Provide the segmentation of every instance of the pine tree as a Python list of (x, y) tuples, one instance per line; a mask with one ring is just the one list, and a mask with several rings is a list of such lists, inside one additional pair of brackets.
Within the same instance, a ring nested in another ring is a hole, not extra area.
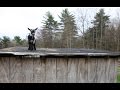
[(42, 32), (44, 43), (46, 47), (50, 47), (50, 48), (54, 47), (54, 43), (53, 39), (54, 41), (54, 36), (55, 32), (58, 28), (58, 22), (54, 20), (54, 18), (50, 12), (47, 12), (46, 15), (46, 17), (43, 17), (46, 19), (42, 22), (43, 24), (43, 28)]
[(3, 36), (2, 43), (3, 44), (3, 48), (5, 48), (9, 47), (10, 42), (10, 38), (6, 36)]
[(74, 19), (75, 19), (73, 14), (72, 14), (67, 10), (69, 9), (66, 9), (62, 11), (61, 16), (59, 16), (61, 20), (61, 24), (63, 27), (63, 32), (62, 37), (63, 47), (66, 48), (70, 48), (74, 47), (75, 35), (76, 37), (77, 33), (75, 21)]
[[(93, 48), (98, 49), (104, 49), (105, 47), (105, 33), (110, 22), (109, 17), (108, 15), (105, 15), (104, 9), (100, 9), (98, 13), (97, 12), (94, 18), (93, 22), (91, 22), (93, 25), (93, 27), (89, 29), (89, 33), (92, 33), (88, 35), (93, 35), (91, 36), (93, 37), (88, 38), (92, 40), (93, 44), (92, 43), (93, 47)], [(87, 35), (89, 34), (85, 34)]]
[(21, 40), (20, 36), (16, 36), (15, 35), (14, 40), (17, 46), (18, 45), (22, 45), (22, 38)]
[(96, 29), (95, 34), (96, 32), (96, 42), (97, 42), (99, 47), (97, 48), (103, 49), (102, 46), (104, 46), (103, 37), (104, 39), (106, 27), (108, 27), (108, 23), (110, 23), (109, 18), (109, 16), (105, 15), (104, 9), (100, 9), (100, 11), (96, 14), (95, 19), (93, 22), (94, 25)]

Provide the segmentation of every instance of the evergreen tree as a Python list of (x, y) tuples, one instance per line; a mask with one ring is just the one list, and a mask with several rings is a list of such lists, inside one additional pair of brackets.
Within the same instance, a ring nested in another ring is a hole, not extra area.
[(63, 47), (66, 48), (70, 48), (74, 47), (74, 41), (76, 40), (75, 37), (77, 34), (76, 26), (75, 22), (74, 18), (75, 19), (73, 14), (72, 14), (67, 10), (69, 9), (66, 9), (62, 11), (61, 16), (59, 16), (61, 20), (61, 24), (63, 27), (62, 39)]
[(96, 46), (95, 47), (100, 49), (104, 49), (102, 48), (106, 45), (104, 45), (104, 40), (102, 39), (104, 39), (106, 27), (108, 27), (109, 22), (110, 24), (109, 17), (108, 15), (105, 15), (104, 9), (100, 9), (98, 13), (97, 12), (95, 18), (94, 16), (95, 20), (92, 22), (94, 26), (93, 28), (95, 29), (94, 32), (95, 40), (94, 38)]
[(3, 44), (3, 48), (5, 48), (9, 47), (10, 42), (10, 38), (6, 36), (3, 36), (2, 43)]
[(88, 28), (90, 29), (86, 31), (86, 35), (88, 35), (84, 37), (88, 37), (87, 40), (87, 42), (92, 46), (88, 46), (91, 48), (100, 49), (105, 49), (106, 46), (104, 45), (106, 44), (105, 37), (106, 34), (104, 34), (108, 31), (106, 31), (108, 26), (109, 26), (110, 20), (109, 21), (109, 16), (107, 15), (105, 15), (104, 9), (100, 9), (98, 13), (96, 13), (96, 14), (93, 21), (91, 22), (93, 25), (93, 27), (92, 28)]
[(47, 12), (46, 15), (46, 17), (43, 17), (46, 19), (42, 22), (43, 24), (43, 31), (42, 29), (43, 40), (46, 47), (54, 47), (54, 43), (53, 39), (54, 41), (54, 36), (55, 32), (58, 28), (58, 22), (54, 20), (54, 18), (50, 12)]
[(16, 45), (22, 45), (22, 38), (21, 40), (20, 36), (16, 36), (15, 35), (14, 40), (16, 43)]

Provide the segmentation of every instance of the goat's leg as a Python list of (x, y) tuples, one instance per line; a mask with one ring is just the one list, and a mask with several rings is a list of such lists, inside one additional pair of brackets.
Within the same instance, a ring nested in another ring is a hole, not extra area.
[(31, 45), (31, 50), (33, 50), (33, 42)]
[(33, 46), (31, 42), (30, 45), (30, 50), (33, 50)]
[(28, 46), (28, 50), (30, 50), (30, 43), (28, 43), (29, 47)]
[(36, 50), (36, 45), (34, 43), (33, 46), (34, 50)]

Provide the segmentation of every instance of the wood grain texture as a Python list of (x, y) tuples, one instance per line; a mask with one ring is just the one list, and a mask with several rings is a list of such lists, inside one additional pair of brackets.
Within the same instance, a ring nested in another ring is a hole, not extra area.
[(34, 80), (33, 79), (34, 75), (33, 77), (33, 58), (24, 58), (26, 59), (22, 60), (22, 80), (23, 78), (22, 82), (25, 83), (29, 83), (27, 82), (32, 83), (33, 83)]
[(112, 58), (108, 57), (104, 58), (90, 58), (92, 57), (80, 58), (41, 58), (25, 57), (19, 58), (21, 57), (0, 57), (0, 83), (115, 83), (117, 79), (118, 70), (117, 72), (118, 66), (118, 62), (119, 58)]
[(0, 83), (9, 83), (9, 58), (5, 57), (0, 57)]
[(46, 83), (56, 83), (56, 58), (47, 58), (46, 61)]
[(114, 77), (114, 73), (115, 65), (115, 61), (111, 60), (113, 59), (108, 58), (106, 61), (106, 69), (105, 76), (106, 74), (105, 82), (107, 83), (111, 82), (112, 84)]
[(114, 78), (114, 83), (117, 83), (117, 79), (118, 71), (118, 62), (119, 58), (116, 58), (115, 61), (115, 65)]
[(97, 74), (97, 59), (95, 58), (88, 58), (88, 65), (87, 63), (88, 67), (88, 81), (86, 82), (91, 83), (95, 83), (96, 82)]
[(88, 83), (88, 60), (84, 58), (82, 58), (78, 59), (78, 60), (77, 64), (78, 62), (77, 73), (77, 83)]
[(76, 83), (77, 79), (77, 62), (76, 64), (77, 59), (74, 59), (74, 60), (71, 58), (69, 58), (68, 61), (68, 67), (67, 71), (68, 75), (67, 73), (68, 78), (67, 79), (67, 83)]
[(11, 57), (10, 60), (10, 69), (9, 67), (10, 71), (10, 83), (22, 83), (22, 79), (21, 66), (21, 59), (19, 58)]
[(107, 61), (103, 58), (97, 58), (97, 74), (95, 75), (97, 75), (96, 79), (96, 83), (105, 83), (106, 81), (106, 73), (105, 75), (106, 71), (106, 67)]
[(45, 83), (45, 75), (46, 77), (45, 71), (46, 66), (45, 68), (45, 66), (46, 62), (45, 64), (46, 60), (41, 58), (39, 59), (37, 59), (33, 60), (34, 64), (33, 62), (34, 68), (33, 70), (34, 74), (34, 83)]
[(59, 59), (59, 58), (56, 60), (57, 64), (57, 83), (67, 83), (67, 60), (62, 58)]

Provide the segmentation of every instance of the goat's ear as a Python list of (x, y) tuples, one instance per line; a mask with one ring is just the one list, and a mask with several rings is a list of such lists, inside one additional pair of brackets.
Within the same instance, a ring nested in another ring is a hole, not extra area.
[(37, 30), (39, 28), (34, 29)]
[(28, 28), (28, 30), (32, 31), (31, 30), (31, 29)]

